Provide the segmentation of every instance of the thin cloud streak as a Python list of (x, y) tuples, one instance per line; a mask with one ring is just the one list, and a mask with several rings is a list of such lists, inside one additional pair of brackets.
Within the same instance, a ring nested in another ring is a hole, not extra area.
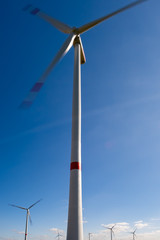
[[(82, 114), (82, 119), (89, 118), (87, 117), (98, 115), (108, 111), (113, 108), (113, 109), (118, 107), (119, 108), (126, 108), (139, 104), (147, 103), (151, 101), (153, 101), (160, 100), (160, 95), (158, 94), (159, 95), (155, 95), (144, 98), (141, 98), (139, 99), (126, 102), (118, 103), (102, 108), (94, 109), (85, 113)], [(40, 125), (36, 127), (17, 134), (0, 140), (0, 145), (7, 143), (31, 134), (37, 133), (54, 128), (55, 127), (71, 123), (71, 118), (68, 118), (54, 122), (49, 123), (42, 125)]]
[(25, 234), (25, 232), (24, 231), (20, 231), (13, 229), (12, 231), (16, 233), (22, 235), (20, 234)]
[(145, 228), (143, 227), (148, 227), (150, 225), (147, 223), (143, 223), (143, 221), (139, 221), (135, 223), (135, 228), (140, 229)]
[(125, 222), (117, 222), (119, 223), (106, 224), (108, 225), (104, 224), (101, 224), (102, 227), (108, 228), (109, 226), (109, 228), (115, 225), (114, 230), (114, 232), (126, 232), (130, 230), (130, 228), (129, 223)]
[(52, 228), (48, 230), (56, 234), (59, 234), (57, 233), (62, 234), (64, 235), (64, 230), (57, 228)]
[(16, 135), (11, 136), (6, 138), (1, 139), (0, 141), (0, 145), (13, 141), (14, 141), (18, 139), (31, 134), (38, 133), (43, 131), (48, 130), (54, 127), (60, 126), (68, 123), (71, 122), (71, 118), (69, 118), (64, 120), (60, 120), (57, 122), (53, 122), (42, 125), (40, 125), (34, 128), (29, 129), (25, 131), (21, 132)]

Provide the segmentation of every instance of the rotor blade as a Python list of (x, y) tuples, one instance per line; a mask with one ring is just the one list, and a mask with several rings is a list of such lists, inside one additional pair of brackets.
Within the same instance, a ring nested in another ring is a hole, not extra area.
[(83, 47), (82, 42), (80, 36), (79, 37), (80, 42), (81, 56), (81, 64), (84, 64), (86, 61), (86, 59)]
[(103, 227), (105, 228), (111, 230), (111, 228), (104, 226)]
[(27, 209), (30, 209), (35, 205), (41, 201), (42, 199), (39, 200), (35, 202), (35, 203), (28, 207), (30, 208)]
[(22, 9), (25, 11), (29, 11), (32, 15), (36, 15), (43, 19), (49, 23), (60, 31), (64, 33), (69, 34), (72, 32), (72, 28), (65, 24), (49, 16), (43, 12), (38, 8), (33, 7), (32, 5), (28, 4), (27, 6)]
[(31, 226), (32, 224), (32, 220), (29, 212), (29, 219)]
[(135, 234), (135, 233), (137, 229), (138, 228), (136, 228), (133, 233)]
[(148, 1), (146, 0), (138, 0), (131, 3), (132, 4), (126, 5), (126, 6), (115, 11), (107, 15), (96, 20), (82, 26), (75, 30), (77, 31), (74, 31), (78, 34), (81, 34), (87, 31), (103, 21), (108, 19), (114, 16), (115, 15), (119, 14), (119, 13), (124, 11), (137, 5), (145, 1)]
[(69, 36), (62, 46), (59, 51), (50, 64), (46, 70), (40, 78), (34, 85), (31, 89), (29, 93), (22, 103), (21, 102), (20, 108), (24, 109), (30, 107), (37, 95), (47, 78), (47, 77), (55, 65), (63, 56), (67, 54), (68, 50), (69, 51), (73, 44), (74, 39), (76, 35), (72, 34), (69, 35)]
[(64, 235), (58, 234), (56, 237), (56, 238), (61, 237)]
[(25, 210), (27, 210), (27, 208), (21, 207), (16, 205), (10, 204), (9, 203), (10, 206), (19, 208)]
[(110, 228), (112, 229), (117, 225), (115, 224)]

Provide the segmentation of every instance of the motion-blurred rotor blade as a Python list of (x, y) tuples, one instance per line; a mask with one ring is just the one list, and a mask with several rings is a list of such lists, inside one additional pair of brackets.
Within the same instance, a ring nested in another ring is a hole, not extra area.
[(21, 207), (16, 205), (10, 204), (9, 203), (10, 206), (19, 208), (25, 210), (27, 210), (27, 208)]
[(56, 238), (61, 237), (64, 235), (58, 234), (56, 237)]
[(135, 234), (135, 233), (137, 229), (138, 228), (136, 228), (133, 233)]
[(115, 15), (119, 14), (119, 13), (124, 11), (137, 5), (145, 1), (148, 1), (146, 0), (138, 0), (136, 1), (135, 1), (130, 4), (126, 5), (126, 6), (115, 11), (107, 15), (96, 20), (82, 26), (76, 29), (75, 32), (77, 34), (81, 34), (87, 31), (103, 21), (108, 19), (114, 16)]
[(107, 229), (111, 229), (111, 228), (104, 226), (103, 227)]
[(86, 61), (86, 59), (83, 47), (82, 42), (80, 36), (79, 37), (80, 42), (81, 56), (81, 64), (84, 64)]
[[(35, 203), (28, 207), (30, 208), (27, 209), (30, 209), (35, 205), (41, 201), (42, 199), (39, 200), (35, 202)], [(30, 213), (29, 214), (30, 216)]]
[(60, 31), (64, 33), (69, 34), (72, 32), (72, 28), (65, 24), (49, 16), (43, 12), (38, 8), (33, 7), (32, 5), (28, 4), (27, 6), (22, 9), (25, 11), (29, 11), (32, 15), (36, 15), (48, 22), (53, 26), (59, 30)]
[(111, 229), (113, 229), (116, 225), (117, 224), (114, 224)]
[(29, 93), (22, 103), (21, 102), (20, 108), (24, 109), (30, 107), (37, 95), (47, 78), (47, 77), (55, 65), (63, 56), (67, 54), (68, 50), (69, 51), (73, 44), (74, 38), (77, 36), (73, 34), (70, 34), (69, 36), (62, 46), (57, 54), (54, 58), (51, 63), (43, 74), (40, 78), (34, 85), (31, 89)]
[(32, 225), (32, 221), (31, 216), (29, 211), (29, 220), (31, 225)]

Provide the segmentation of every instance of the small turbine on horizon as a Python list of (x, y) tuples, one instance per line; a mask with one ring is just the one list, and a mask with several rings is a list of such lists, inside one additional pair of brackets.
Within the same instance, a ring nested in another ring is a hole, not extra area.
[(92, 233), (88, 233), (89, 239), (90, 240), (91, 238)]
[(58, 233), (56, 237), (57, 238), (59, 239), (57, 240), (59, 240), (61, 239), (59, 238), (64, 236), (60, 234), (58, 230)]
[(137, 229), (136, 228), (133, 232), (129, 232), (133, 235), (133, 240), (135, 240), (136, 234), (135, 233)]
[(109, 230), (110, 230), (111, 238), (111, 240), (113, 239), (114, 230), (113, 232), (113, 230), (116, 225), (115, 223), (112, 227), (107, 227), (103, 226), (106, 228)]
[(26, 208), (12, 204), (9, 204), (10, 206), (22, 209), (27, 211), (26, 218), (26, 223), (25, 232), (25, 236), (24, 240), (27, 240), (28, 228), (28, 216), (29, 218), (30, 224), (32, 224), (32, 222), (30, 214), (30, 209), (39, 202), (41, 201), (41, 199), (39, 200), (27, 208)]

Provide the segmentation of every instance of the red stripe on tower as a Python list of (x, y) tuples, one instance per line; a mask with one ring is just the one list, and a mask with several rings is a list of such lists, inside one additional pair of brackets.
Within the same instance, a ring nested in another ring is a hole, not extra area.
[(81, 169), (80, 162), (71, 162), (70, 169), (70, 170), (79, 169), (80, 170)]

